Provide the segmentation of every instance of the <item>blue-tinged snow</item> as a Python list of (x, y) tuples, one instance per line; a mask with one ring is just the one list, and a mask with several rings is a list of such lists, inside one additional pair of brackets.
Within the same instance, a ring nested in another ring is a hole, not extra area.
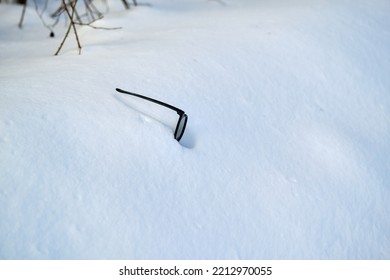
[[(80, 56), (74, 38), (70, 37), (59, 56), (53, 56), (66, 30), (64, 21), (55, 27), (56, 37), (51, 39), (32, 7), (28, 8), (24, 29), (17, 29), (21, 6), (0, 4), (0, 259), (390, 259), (390, 39), (390, 1), (329, 1), (207, 1), (203, 0), (171, 1), (148, 0), (149, 5), (124, 11), (121, 1), (108, 1), (110, 11), (94, 25), (123, 28), (109, 31), (80, 27), (79, 34), (83, 48)], [(173, 137), (176, 113), (115, 92), (116, 87), (146, 95), (181, 108), (189, 115), (187, 129), (180, 145)]]

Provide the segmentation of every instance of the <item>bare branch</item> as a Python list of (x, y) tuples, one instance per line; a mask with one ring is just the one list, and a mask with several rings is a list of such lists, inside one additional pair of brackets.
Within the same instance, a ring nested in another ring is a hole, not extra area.
[(26, 0), (23, 6), (23, 8), (20, 20), (18, 26), (20, 29), (23, 27), (23, 23), (26, 10), (27, 6), (27, 2), (29, 1)]
[(50, 34), (54, 34), (54, 32), (52, 28), (47, 24), (46, 23), (44, 19), (43, 18), (43, 14), (47, 8), (47, 2), (46, 0), (44, 8), (40, 13), (38, 4), (36, 0), (33, 0), (36, 12), (39, 17), (41, 21), (44, 26), (45, 27), (50, 30)]
[(122, 29), (122, 27), (114, 27), (110, 28), (106, 27), (98, 27), (91, 25), (95, 22), (101, 19), (103, 19), (103, 16), (99, 18), (91, 21), (89, 23), (73, 22), (77, 25), (83, 26), (87, 26), (94, 29), (109, 30), (115, 30)]
[(55, 56), (57, 56), (62, 48), (71, 29), (71, 24), (69, 24), (67, 31), (58, 49), (55, 54)]
[[(55, 55), (58, 55), (63, 45), (69, 34), (71, 28), (73, 28), (78, 46), (79, 52), (80, 55), (81, 53), (81, 46), (77, 32), (77, 30), (75, 24), (74, 19), (76, 8), (75, 9), (78, 0), (75, 0), (72, 2), (69, 0), (70, 7), (72, 8), (72, 13), (69, 12), (67, 5), (65, 2), (65, 0), (62, 0), (63, 6), (64, 9), (70, 20), (69, 26), (67, 31), (61, 44)], [(73, 2), (73, 6), (72, 4)]]
[(123, 3), (126, 9), (130, 9), (130, 7), (127, 1), (128, 0), (122, 0)]

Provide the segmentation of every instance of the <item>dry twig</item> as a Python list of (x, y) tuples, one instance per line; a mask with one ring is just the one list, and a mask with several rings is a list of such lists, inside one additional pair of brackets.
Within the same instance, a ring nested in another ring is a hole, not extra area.
[(20, 20), (18, 26), (21, 29), (23, 27), (23, 23), (26, 10), (27, 6), (27, 2), (29, 1), (26, 0), (23, 6), (23, 8)]
[(65, 35), (55, 55), (58, 55), (64, 44), (69, 34), (71, 28), (72, 29), (73, 28), (78, 46), (79, 52), (80, 55), (81, 53), (81, 46), (77, 32), (77, 30), (75, 24), (74, 19), (76, 8), (75, 9), (78, 0), (75, 0), (72, 2), (69, 0), (69, 4), (72, 9), (72, 13), (69, 12), (67, 5), (65, 2), (65, 0), (62, 0), (63, 6), (64, 9), (69, 18), (70, 21), (69, 26)]

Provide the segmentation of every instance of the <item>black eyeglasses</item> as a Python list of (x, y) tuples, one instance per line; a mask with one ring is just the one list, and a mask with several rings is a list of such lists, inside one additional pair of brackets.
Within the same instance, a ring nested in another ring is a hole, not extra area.
[(127, 94), (141, 98), (155, 103), (168, 108), (172, 110), (176, 111), (179, 116), (179, 117), (175, 130), (174, 134), (174, 138), (178, 141), (181, 139), (184, 133), (186, 126), (188, 118), (184, 111), (178, 108), (166, 103), (138, 94), (122, 90), (123, 89), (116, 88), (116, 92), (117, 91), (121, 93)]

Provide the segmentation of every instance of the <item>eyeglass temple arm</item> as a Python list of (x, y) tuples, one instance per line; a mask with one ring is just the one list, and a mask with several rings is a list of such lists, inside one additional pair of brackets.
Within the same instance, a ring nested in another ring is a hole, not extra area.
[(138, 94), (130, 92), (117, 88), (116, 87), (116, 91), (120, 92), (121, 93), (127, 94), (141, 98), (155, 103), (168, 108), (177, 112), (178, 115), (182, 116), (184, 113), (184, 111), (178, 108), (166, 103), (160, 101), (155, 99), (151, 98)]

